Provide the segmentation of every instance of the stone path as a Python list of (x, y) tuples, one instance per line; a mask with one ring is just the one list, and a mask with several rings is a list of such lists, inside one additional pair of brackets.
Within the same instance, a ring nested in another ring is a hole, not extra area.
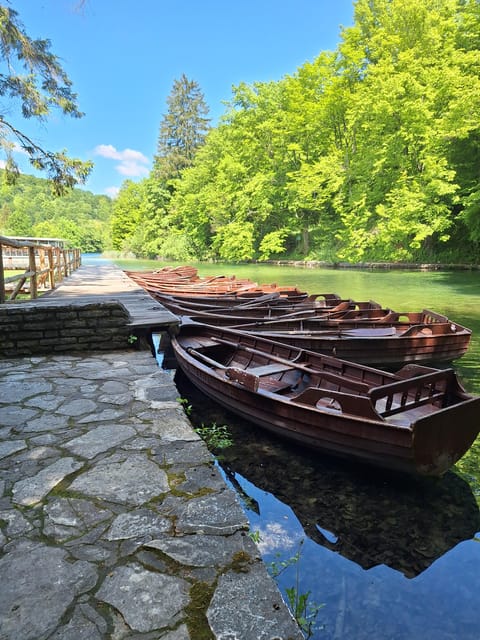
[(268, 574), (248, 533), (248, 522), (234, 493), (228, 489), (212, 458), (183, 413), (171, 374), (160, 369), (149, 352), (119, 352), (88, 355), (32, 357), (0, 362), (0, 640), (207, 640), (300, 640), (302, 636)]

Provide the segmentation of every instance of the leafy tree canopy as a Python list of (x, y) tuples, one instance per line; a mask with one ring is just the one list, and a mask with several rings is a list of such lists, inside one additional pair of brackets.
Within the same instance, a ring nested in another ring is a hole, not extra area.
[(0, 235), (47, 237), (61, 238), (69, 241), (72, 246), (81, 248), (83, 252), (98, 252), (109, 247), (111, 243), (109, 236), (112, 201), (107, 196), (97, 195), (85, 190), (76, 188), (71, 189), (63, 195), (52, 199), (50, 183), (45, 179), (24, 175), (20, 175), (13, 186), (4, 179), (4, 172), (0, 170)]
[(162, 238), (174, 239), (175, 251), (201, 259), (241, 260), (283, 258), (339, 261), (405, 261), (480, 262), (480, 3), (473, 0), (355, 0), (354, 25), (343, 30), (337, 51), (320, 53), (318, 57), (277, 82), (240, 83), (233, 91), (226, 112), (218, 125), (201, 138), (201, 144), (185, 144), (191, 138), (181, 132), (182, 116), (200, 132), (202, 120), (189, 119), (189, 113), (199, 114), (188, 107), (189, 83), (185, 77), (175, 85), (160, 133), (156, 170), (150, 178), (169, 196), (136, 223), (143, 231), (141, 247), (156, 246), (158, 256), (172, 250)]
[(34, 118), (40, 121), (46, 120), (54, 108), (60, 109), (63, 113), (78, 119), (83, 115), (77, 107), (77, 96), (72, 90), (72, 84), (62, 67), (58, 58), (50, 50), (50, 42), (45, 39), (32, 39), (25, 31), (17, 12), (4, 4), (0, 4), (0, 95), (4, 101), (0, 104), (0, 146), (5, 155), (5, 178), (12, 183), (20, 173), (12, 153), (17, 145), (28, 155), (30, 162), (35, 169), (45, 172), (51, 181), (55, 193), (59, 194), (79, 183), (84, 183), (93, 166), (91, 162), (86, 162), (68, 157), (65, 151), (53, 152), (42, 147), (23, 132), (8, 119), (7, 114), (12, 108), (12, 104), (17, 105), (22, 116), (27, 119)]

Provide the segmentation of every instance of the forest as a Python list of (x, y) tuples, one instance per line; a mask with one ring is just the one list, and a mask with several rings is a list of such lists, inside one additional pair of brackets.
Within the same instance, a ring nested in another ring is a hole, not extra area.
[(100, 252), (110, 246), (110, 221), (113, 201), (108, 197), (99, 195), (77, 188), (68, 190), (62, 195), (53, 196), (51, 184), (48, 180), (27, 175), (20, 175), (12, 185), (0, 171), (0, 235), (59, 238), (67, 240), (72, 247), (79, 247), (85, 252)]
[[(233, 88), (230, 102), (218, 125), (207, 130), (201, 92), (179, 82), (173, 89), (159, 135), (157, 159), (151, 176), (140, 183), (126, 182), (113, 208), (112, 237), (115, 248), (151, 257), (210, 259), (233, 261), (295, 258), (358, 262), (368, 260), (478, 262), (480, 257), (480, 3), (474, 0), (356, 0), (353, 26), (344, 29), (336, 52), (324, 52), (277, 82), (242, 84)], [(179, 113), (181, 89), (190, 99), (188, 112)]]
[[(208, 260), (233, 261), (300, 259), (358, 263), (362, 261), (480, 263), (480, 2), (474, 0), (356, 0), (353, 25), (342, 29), (336, 51), (324, 51), (278, 81), (236, 85), (219, 121), (212, 126), (200, 85), (184, 76), (175, 81), (160, 125), (156, 155), (150, 176), (138, 182), (125, 181), (116, 200), (85, 194), (73, 220), (81, 248), (94, 245), (140, 256), (173, 260)], [(17, 202), (3, 198), (0, 227), (15, 233), (73, 234), (69, 195), (60, 198), (51, 217), (43, 218), (40, 194), (30, 194), (38, 203), (28, 202), (27, 188)]]

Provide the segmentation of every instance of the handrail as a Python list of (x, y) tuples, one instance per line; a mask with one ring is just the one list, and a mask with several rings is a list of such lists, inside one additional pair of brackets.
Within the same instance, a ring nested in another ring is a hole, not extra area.
[[(20, 292), (25, 291), (24, 287), (28, 278), (29, 281), (28, 293), (31, 299), (37, 298), (39, 288), (43, 286), (54, 289), (57, 281), (61, 281), (81, 265), (81, 256), (80, 249), (65, 249), (47, 244), (38, 243), (28, 240), (20, 240), (0, 235), (0, 304), (7, 302), (7, 284), (18, 281), (12, 291), (8, 290), (8, 301), (15, 300)], [(4, 252), (4, 247), (9, 247), (17, 249), (28, 249), (28, 266), (25, 271), (17, 275), (5, 277)], [(49, 262), (46, 266), (45, 256)], [(40, 262), (37, 266), (37, 256)]]

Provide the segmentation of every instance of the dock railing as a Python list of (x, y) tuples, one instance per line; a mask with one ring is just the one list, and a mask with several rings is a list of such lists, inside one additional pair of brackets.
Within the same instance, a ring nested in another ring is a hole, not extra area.
[[(68, 276), (81, 265), (81, 254), (80, 249), (67, 249), (62, 247), (43, 244), (25, 240), (17, 240), (4, 236), (0, 236), (0, 304), (10, 301), (15, 300), (20, 293), (28, 293), (30, 300), (38, 297), (39, 291), (53, 289), (63, 278)], [(6, 248), (23, 250), (22, 255), (28, 262), (25, 272), (5, 277), (5, 271), (8, 267), (7, 262), (10, 257)]]

